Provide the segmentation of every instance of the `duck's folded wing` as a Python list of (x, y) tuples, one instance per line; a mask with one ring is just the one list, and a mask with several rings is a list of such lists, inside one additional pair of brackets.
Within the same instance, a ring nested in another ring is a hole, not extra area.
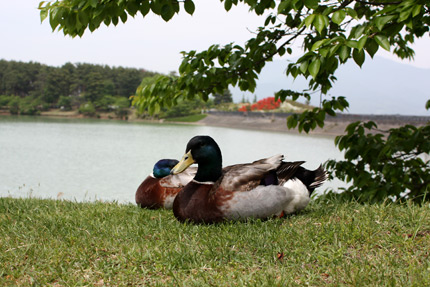
[(219, 183), (221, 188), (225, 190), (236, 191), (248, 191), (254, 188), (260, 184), (262, 179), (270, 172), (276, 170), (282, 162), (283, 158), (283, 155), (276, 155), (269, 158), (259, 160), (249, 164), (243, 164), (227, 167), (223, 169), (223, 174), (221, 182)]
[(306, 161), (298, 161), (294, 162), (282, 162), (278, 169), (277, 170), (277, 176), (279, 181), (279, 185), (282, 185), (287, 181), (292, 178), (293, 178), (297, 171), (300, 167)]

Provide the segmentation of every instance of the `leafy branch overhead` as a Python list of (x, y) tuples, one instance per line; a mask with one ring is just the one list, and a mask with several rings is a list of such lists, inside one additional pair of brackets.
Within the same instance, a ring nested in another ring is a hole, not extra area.
[(172, 17), (180, 11), (180, 2), (183, 2), (184, 9), (188, 14), (193, 15), (195, 6), (192, 0), (176, 1), (165, 0), (163, 1), (154, 1), (122, 0), (118, 1), (104, 0), (65, 0), (52, 2), (42, 1), (39, 5), (41, 21), (44, 21), (49, 15), (49, 21), (53, 30), (58, 29), (63, 31), (65, 35), (76, 36), (82, 36), (87, 29), (92, 32), (100, 27), (103, 22), (107, 27), (111, 24), (116, 26), (120, 21), (124, 23), (127, 21), (129, 16), (134, 17), (139, 14), (144, 17), (151, 12), (162, 17), (165, 21), (169, 21)]

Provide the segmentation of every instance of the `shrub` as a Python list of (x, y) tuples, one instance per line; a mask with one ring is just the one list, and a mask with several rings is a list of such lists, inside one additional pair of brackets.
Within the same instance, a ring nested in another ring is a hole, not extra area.
[(96, 110), (94, 106), (91, 102), (89, 102), (82, 104), (79, 108), (79, 113), (85, 115), (85, 116), (89, 116), (91, 117), (96, 115)]
[(68, 111), (72, 109), (72, 101), (71, 97), (64, 96), (60, 96), (60, 97), (57, 104), (59, 104), (57, 105), (63, 108), (63, 109)]
[(106, 96), (101, 97), (94, 102), (94, 105), (97, 110), (102, 111), (111, 111), (113, 106), (114, 106), (116, 99), (115, 97), (108, 95), (104, 95)]
[(9, 102), (11, 101), (13, 97), (11, 96), (4, 95), (0, 95), (0, 108), (4, 107), (8, 107), (9, 106)]
[(375, 123), (371, 121), (366, 123), (360, 122), (353, 123), (348, 126), (346, 135), (336, 137), (335, 142), (339, 149), (344, 152), (345, 161), (329, 160), (326, 164), (327, 169), (338, 178), (346, 182), (352, 182), (352, 185), (338, 196), (363, 202), (383, 202), (387, 197), (401, 201), (410, 199), (417, 203), (430, 200), (430, 124), (420, 127), (409, 125), (391, 129), (385, 134), (380, 133)]
[(8, 104), (9, 108), (9, 112), (13, 115), (15, 115), (19, 114), (20, 98), (18, 96), (14, 96), (9, 102)]
[(245, 104), (241, 106), (238, 110), (244, 112), (249, 110), (253, 111), (256, 110), (272, 110), (276, 109), (280, 107), (281, 101), (280, 99), (277, 100), (276, 101), (274, 97), (268, 97), (258, 101), (250, 106)]
[(42, 104), (41, 106), (41, 101), (28, 96), (29, 97), (27, 97), (20, 99), (19, 108), (19, 110), (20, 114), (25, 115), (39, 115)]
[(121, 97), (116, 99), (114, 105), (114, 109), (116, 116), (122, 119), (123, 118), (127, 118), (129, 112), (128, 108), (130, 107), (130, 101), (126, 98)]

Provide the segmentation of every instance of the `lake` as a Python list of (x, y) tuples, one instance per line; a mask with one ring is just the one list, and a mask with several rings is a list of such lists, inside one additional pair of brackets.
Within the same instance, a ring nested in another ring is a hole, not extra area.
[[(0, 196), (50, 198), (58, 198), (79, 201), (88, 201), (99, 200), (125, 203), (134, 202), (134, 193), (141, 182), (150, 173), (155, 162), (162, 158), (173, 158), (180, 159), (184, 153), (188, 140), (195, 135), (210, 135), (218, 142), (223, 154), (223, 165), (249, 162), (281, 153), (287, 161), (305, 160), (304, 168), (314, 169), (328, 159), (341, 159), (343, 154), (334, 147), (334, 137), (315, 136), (255, 131), (192, 125), (133, 123), (122, 121), (115, 121), (71, 119), (59, 119), (36, 117), (16, 117), (2, 116), (0, 120)], [(341, 183), (337, 181), (324, 184), (319, 193), (329, 187), (338, 187)]]

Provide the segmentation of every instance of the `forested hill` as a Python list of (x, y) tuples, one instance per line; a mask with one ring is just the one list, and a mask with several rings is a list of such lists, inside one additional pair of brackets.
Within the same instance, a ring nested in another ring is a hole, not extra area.
[(140, 69), (104, 66), (80, 63), (77, 64), (67, 63), (60, 67), (53, 67), (33, 62), (27, 63), (12, 61), (0, 60), (0, 95), (3, 101), (0, 106), (5, 106), (6, 101), (21, 101), (25, 99), (26, 103), (37, 103), (38, 107), (43, 106), (47, 107), (68, 105), (78, 107), (89, 102), (97, 108), (102, 108), (108, 105), (112, 105), (118, 98), (127, 99), (134, 94), (136, 89), (144, 77), (154, 76), (155, 73)]

